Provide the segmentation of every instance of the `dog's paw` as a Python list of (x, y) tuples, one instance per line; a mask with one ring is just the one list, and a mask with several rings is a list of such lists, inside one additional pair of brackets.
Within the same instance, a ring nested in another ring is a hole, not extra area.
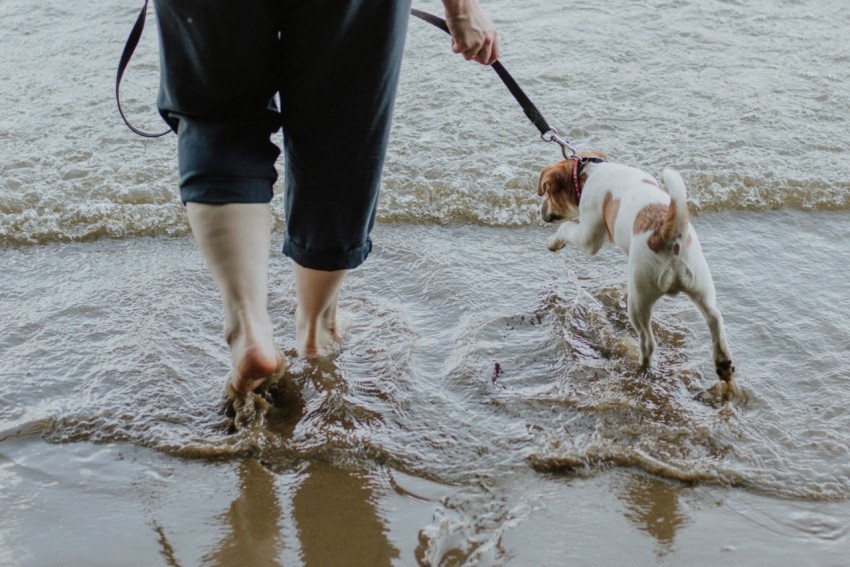
[(547, 247), (550, 251), (555, 252), (560, 250), (565, 247), (566, 243), (563, 239), (559, 238), (557, 234), (550, 237)]
[(731, 360), (726, 360), (718, 361), (716, 364), (716, 371), (719, 378), (723, 381), (727, 382), (731, 382), (734, 376), (735, 368)]

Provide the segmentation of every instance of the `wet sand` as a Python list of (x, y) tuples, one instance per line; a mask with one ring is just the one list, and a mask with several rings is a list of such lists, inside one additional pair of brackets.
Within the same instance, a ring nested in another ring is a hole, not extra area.
[[(737, 565), (846, 566), (849, 507), (848, 503), (810, 503), (763, 497), (742, 490), (680, 485), (631, 470), (614, 469), (587, 479), (573, 479), (522, 471), (487, 487), (451, 487), (379, 467), (368, 471), (346, 470), (321, 462), (296, 470), (275, 473), (253, 458), (224, 462), (186, 460), (126, 444), (97, 444), (50, 445), (34, 437), (5, 438), (0, 449), (0, 474), (4, 488), (4, 513), (0, 528), (0, 561), (4, 565), (307, 565), (311, 566), (448, 565)], [(464, 517), (464, 506), (490, 498), (525, 517), (521, 522), (505, 516), (472, 528)], [(428, 545), (442, 540), (439, 549)]]

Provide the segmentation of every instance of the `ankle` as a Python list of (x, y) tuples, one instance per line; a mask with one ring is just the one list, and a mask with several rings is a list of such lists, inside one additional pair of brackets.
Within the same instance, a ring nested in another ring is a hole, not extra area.
[(234, 356), (241, 352), (263, 356), (273, 356), (274, 350), (273, 329), (267, 313), (263, 312), (251, 314), (243, 310), (225, 319), (224, 338)]
[(299, 353), (304, 356), (324, 355), (332, 344), (337, 341), (336, 317), (335, 308), (311, 317), (306, 317), (296, 309), (296, 343)]

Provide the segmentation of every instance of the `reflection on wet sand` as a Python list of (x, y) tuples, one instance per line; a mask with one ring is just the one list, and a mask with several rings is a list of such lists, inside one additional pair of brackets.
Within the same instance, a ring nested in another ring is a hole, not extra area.
[[(375, 506), (376, 498), (371, 487), (368, 473), (344, 469), (322, 460), (310, 460), (309, 465), (297, 472), (299, 459), (289, 468), (268, 467), (255, 458), (245, 458), (238, 467), (239, 495), (219, 520), (227, 532), (217, 549), (205, 558), (205, 563), (221, 566), (264, 565), (280, 565), (284, 555), (298, 554), (305, 566), (339, 565), (372, 567), (389, 566), (400, 553), (387, 539), (387, 529)], [(263, 392), (262, 413), (253, 424), (284, 441), (292, 438), (293, 432), (305, 416), (305, 403), (299, 386), (295, 381), (284, 380), (271, 385)], [(293, 520), (298, 542), (284, 542), (287, 516)], [(276, 483), (279, 474), (295, 476), (292, 482)]]
[(179, 567), (180, 564), (176, 558), (175, 550), (169, 541), (165, 533), (165, 530), (158, 524), (154, 523), (152, 527), (157, 535), (157, 542), (160, 547), (160, 554), (168, 567)]
[[(301, 559), (306, 566), (323, 566), (338, 565), (372, 567), (388, 566), (401, 554), (388, 540), (386, 527), (375, 506), (376, 499), (365, 474), (346, 471), (329, 464), (312, 463), (303, 474), (291, 499), (292, 512), (297, 532)], [(218, 518), (227, 533), (216, 549), (204, 557), (203, 563), (223, 567), (251, 565), (281, 565), (286, 546), (283, 535), (284, 512), (281, 502), (290, 498), (289, 494), (278, 494), (275, 485), (275, 475), (254, 459), (243, 460), (238, 469), (240, 492), (227, 511)], [(175, 552), (160, 529), (161, 554), (168, 560), (174, 558)], [(167, 561), (171, 566), (177, 562)]]
[(221, 516), (221, 522), (227, 528), (227, 533), (216, 550), (204, 558), (204, 563), (220, 566), (251, 565), (277, 565), (279, 556), (284, 544), (281, 534), (282, 509), (275, 488), (274, 475), (254, 459), (246, 459), (240, 465), (238, 471), (240, 492), (226, 513)]
[(630, 476), (625, 485), (620, 490), (618, 496), (626, 506), (624, 516), (636, 525), (638, 529), (651, 535), (660, 544), (657, 553), (660, 557), (673, 551), (674, 540), (679, 529), (688, 524), (688, 518), (680, 511), (679, 498), (682, 488), (671, 483), (644, 475), (636, 474)]
[(324, 463), (315, 463), (310, 466), (306, 477), (293, 498), (294, 510), (304, 562), (309, 566), (323, 566), (338, 565), (371, 567), (388, 566), (399, 556), (399, 551), (388, 541), (384, 522), (375, 507), (375, 499), (366, 476), (340, 469)]

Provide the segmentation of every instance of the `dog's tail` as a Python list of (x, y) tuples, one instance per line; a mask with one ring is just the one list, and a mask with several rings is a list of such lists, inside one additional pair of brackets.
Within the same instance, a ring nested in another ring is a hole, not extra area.
[(693, 281), (693, 273), (688, 263), (681, 253), (689, 244), (690, 237), (688, 233), (689, 215), (686, 190), (684, 182), (679, 173), (671, 168), (665, 168), (662, 174), (662, 180), (666, 191), (670, 196), (670, 203), (664, 219), (660, 226), (653, 232), (648, 243), (657, 252), (664, 250), (671, 254), (671, 262), (659, 276), (658, 286), (669, 294), (676, 289), (678, 283)]
[(663, 222), (653, 231), (648, 243), (651, 249), (657, 252), (662, 250), (673, 249), (674, 255), (678, 255), (679, 249), (677, 241), (682, 239), (686, 236), (689, 217), (686, 188), (683, 180), (679, 173), (671, 168), (665, 168), (661, 175), (666, 191), (670, 196), (671, 200)]
[(689, 221), (688, 215), (687, 194), (685, 184), (680, 174), (675, 170), (668, 167), (663, 170), (662, 175), (662, 179), (666, 192), (671, 196), (671, 206), (672, 208), (675, 204), (678, 222), (677, 227), (683, 230)]

